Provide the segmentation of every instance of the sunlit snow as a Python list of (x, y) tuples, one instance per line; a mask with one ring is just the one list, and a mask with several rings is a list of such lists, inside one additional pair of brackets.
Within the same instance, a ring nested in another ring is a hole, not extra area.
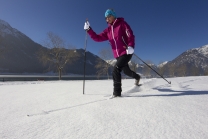
[(187, 139), (208, 139), (208, 86), (207, 88), (208, 77), (191, 77), (171, 78), (167, 79), (173, 83), (170, 85), (162, 79), (142, 79), (140, 83), (144, 84), (140, 87), (134, 87), (134, 79), (126, 79), (122, 80), (123, 93), (121, 98), (107, 99), (112, 94), (113, 86), (113, 80), (87, 80), (85, 84), (85, 94), (83, 95), (83, 81), (49, 81), (15, 82), (0, 82), (0, 109), (1, 113), (0, 118), (0, 138), (3, 139), (88, 139), (125, 139), (129, 138), (134, 139)]

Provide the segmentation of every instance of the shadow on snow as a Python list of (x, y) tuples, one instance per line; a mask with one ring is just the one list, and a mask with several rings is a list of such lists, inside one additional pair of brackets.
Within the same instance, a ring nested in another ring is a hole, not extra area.
[(177, 91), (169, 89), (156, 89), (155, 87), (155, 90), (158, 90), (160, 92), (173, 92), (170, 94), (157, 94), (153, 95), (155, 94), (151, 95), (143, 95), (131, 96), (134, 97), (155, 97), (153, 96), (160, 97), (169, 97), (180, 96), (184, 96), (199, 95), (208, 95), (208, 91)]

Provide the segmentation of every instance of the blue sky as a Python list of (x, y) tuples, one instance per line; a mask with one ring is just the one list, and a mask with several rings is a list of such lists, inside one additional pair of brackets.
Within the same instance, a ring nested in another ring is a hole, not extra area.
[[(111, 8), (115, 10), (118, 17), (123, 17), (131, 27), (134, 33), (136, 41), (135, 52), (142, 60), (150, 60), (154, 63), (157, 64), (163, 61), (168, 61), (172, 60), (185, 51), (189, 49), (199, 47), (208, 44), (208, 0), (128, 0), (49, 0), (0, 0), (0, 19), (4, 20), (12, 26), (22, 32), (36, 42), (41, 44), (46, 38), (47, 32), (50, 31), (58, 35), (71, 45), (77, 48), (84, 48), (85, 40), (85, 32), (83, 29), (85, 19), (88, 18), (91, 25), (95, 32), (100, 33), (107, 27), (104, 16), (106, 9)], [(109, 46), (108, 42), (103, 42), (101, 43), (95, 42), (88, 36), (87, 50), (97, 55), (100, 50)]]

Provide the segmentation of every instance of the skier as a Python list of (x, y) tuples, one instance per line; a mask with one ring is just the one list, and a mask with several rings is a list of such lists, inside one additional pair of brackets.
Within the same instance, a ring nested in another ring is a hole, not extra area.
[(129, 67), (128, 63), (131, 59), (134, 52), (135, 42), (133, 32), (128, 24), (124, 20), (124, 18), (117, 18), (115, 11), (112, 9), (107, 9), (105, 13), (105, 17), (107, 24), (108, 22), (108, 27), (101, 33), (100, 34), (96, 34), (91, 27), (89, 22), (87, 21), (85, 22), (84, 27), (84, 28), (93, 40), (98, 42), (107, 41), (107, 40), (110, 42), (114, 56), (115, 57), (117, 61), (114, 67), (112, 75), (113, 75), (113, 84), (114, 88), (112, 97), (117, 97), (121, 96), (122, 89), (121, 86), (122, 86), (121, 81), (121, 71), (123, 70), (125, 74), (135, 79), (135, 85), (139, 85), (140, 77), (140, 75), (132, 71)]

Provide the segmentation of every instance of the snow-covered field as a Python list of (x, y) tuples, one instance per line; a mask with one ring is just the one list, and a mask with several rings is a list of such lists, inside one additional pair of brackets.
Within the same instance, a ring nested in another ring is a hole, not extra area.
[(0, 82), (0, 138), (3, 139), (131, 139), (208, 139), (208, 77), (185, 77), (181, 78), (169, 78), (172, 84), (170, 85), (162, 79), (143, 79), (140, 81), (144, 84), (140, 87), (133, 87), (134, 79), (127, 79), (122, 81), (124, 97), (107, 100), (108, 96), (112, 94), (112, 80), (87, 80), (85, 86), (85, 96), (83, 93), (83, 81), (49, 81), (19, 82)]

